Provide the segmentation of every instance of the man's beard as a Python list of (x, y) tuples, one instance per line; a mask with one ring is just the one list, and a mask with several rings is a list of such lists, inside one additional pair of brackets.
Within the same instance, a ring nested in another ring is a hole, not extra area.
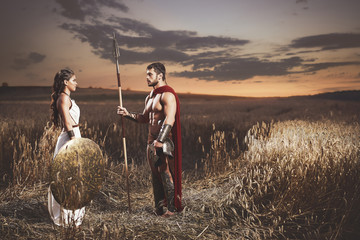
[(153, 87), (157, 85), (158, 83), (158, 81), (155, 81), (148, 84), (149, 87)]

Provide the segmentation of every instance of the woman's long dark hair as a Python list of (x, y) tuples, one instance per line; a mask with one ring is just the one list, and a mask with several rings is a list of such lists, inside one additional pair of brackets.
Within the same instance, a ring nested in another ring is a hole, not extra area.
[(70, 79), (74, 74), (74, 73), (71, 69), (65, 68), (67, 69), (62, 69), (58, 72), (56, 74), (54, 78), (54, 81), (52, 89), (51, 99), (51, 105), (50, 107), (52, 111), (51, 116), (51, 120), (56, 128), (60, 125), (59, 113), (57, 107), (57, 102), (58, 98), (65, 88), (65, 84), (64, 81), (66, 80), (70, 80)]

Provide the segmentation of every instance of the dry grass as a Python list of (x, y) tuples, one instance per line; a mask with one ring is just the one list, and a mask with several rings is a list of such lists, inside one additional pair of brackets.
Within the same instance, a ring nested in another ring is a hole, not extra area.
[(249, 131), (248, 140), (248, 150), (243, 154), (246, 162), (247, 174), (238, 176), (233, 179), (231, 193), (224, 202), (234, 208), (228, 214), (234, 217), (239, 216), (246, 216), (247, 222), (264, 228), (266, 236), (313, 239), (338, 239), (349, 233), (354, 233), (359, 225), (360, 181), (359, 183), (360, 169), (359, 161), (360, 153), (360, 129), (359, 124), (349, 124), (329, 122), (287, 121), (274, 124), (257, 126)]
[[(0, 117), (1, 168), (12, 170), (2, 173), (2, 188), (0, 192), (0, 238), (9, 239), (303, 239), (348, 239), (359, 237), (360, 213), (359, 160), (360, 128), (358, 122), (359, 111), (358, 104), (327, 101), (321, 102), (298, 102), (247, 100), (230, 103), (224, 100), (217, 102), (216, 110), (211, 100), (193, 102), (191, 99), (182, 104), (182, 123), (184, 147), (184, 169), (183, 192), (184, 211), (166, 220), (153, 214), (152, 192), (149, 168), (144, 159), (146, 127), (126, 122), (129, 158), (132, 213), (128, 213), (124, 168), (119, 124), (113, 114), (116, 104), (78, 103), (82, 111), (81, 135), (98, 143), (107, 159), (106, 174), (102, 189), (88, 207), (84, 222), (80, 228), (61, 228), (53, 225), (47, 211), (47, 194), (49, 166), (58, 134), (46, 122), (48, 104), (39, 104), (34, 108), (44, 108), (43, 115), (32, 115), (28, 118), (22, 118), (12, 110), (11, 103), (1, 104), (2, 110)], [(129, 109), (140, 110), (143, 104), (135, 101), (130, 104)], [(31, 108), (26, 102), (22, 107)]]

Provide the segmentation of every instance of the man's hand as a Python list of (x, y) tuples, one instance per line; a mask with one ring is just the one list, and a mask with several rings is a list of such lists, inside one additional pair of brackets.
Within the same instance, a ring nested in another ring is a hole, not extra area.
[(126, 108), (118, 106), (117, 109), (117, 114), (123, 116), (129, 116), (130, 115)]
[(163, 143), (160, 142), (156, 140), (154, 140), (153, 144), (156, 150), (156, 148), (162, 148), (163, 147)]

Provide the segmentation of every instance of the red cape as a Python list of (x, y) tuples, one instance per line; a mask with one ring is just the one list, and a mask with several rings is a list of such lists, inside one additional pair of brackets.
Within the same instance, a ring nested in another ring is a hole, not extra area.
[(170, 92), (175, 96), (176, 100), (176, 109), (175, 122), (172, 128), (172, 132), (173, 140), (175, 146), (174, 163), (175, 161), (174, 177), (174, 181), (175, 199), (174, 203), (177, 210), (179, 213), (182, 209), (181, 203), (182, 195), (182, 189), (181, 185), (182, 173), (182, 148), (181, 135), (180, 112), (180, 104), (179, 99), (173, 88), (167, 85), (154, 89), (152, 95), (155, 96), (156, 94), (160, 94), (166, 92)]

